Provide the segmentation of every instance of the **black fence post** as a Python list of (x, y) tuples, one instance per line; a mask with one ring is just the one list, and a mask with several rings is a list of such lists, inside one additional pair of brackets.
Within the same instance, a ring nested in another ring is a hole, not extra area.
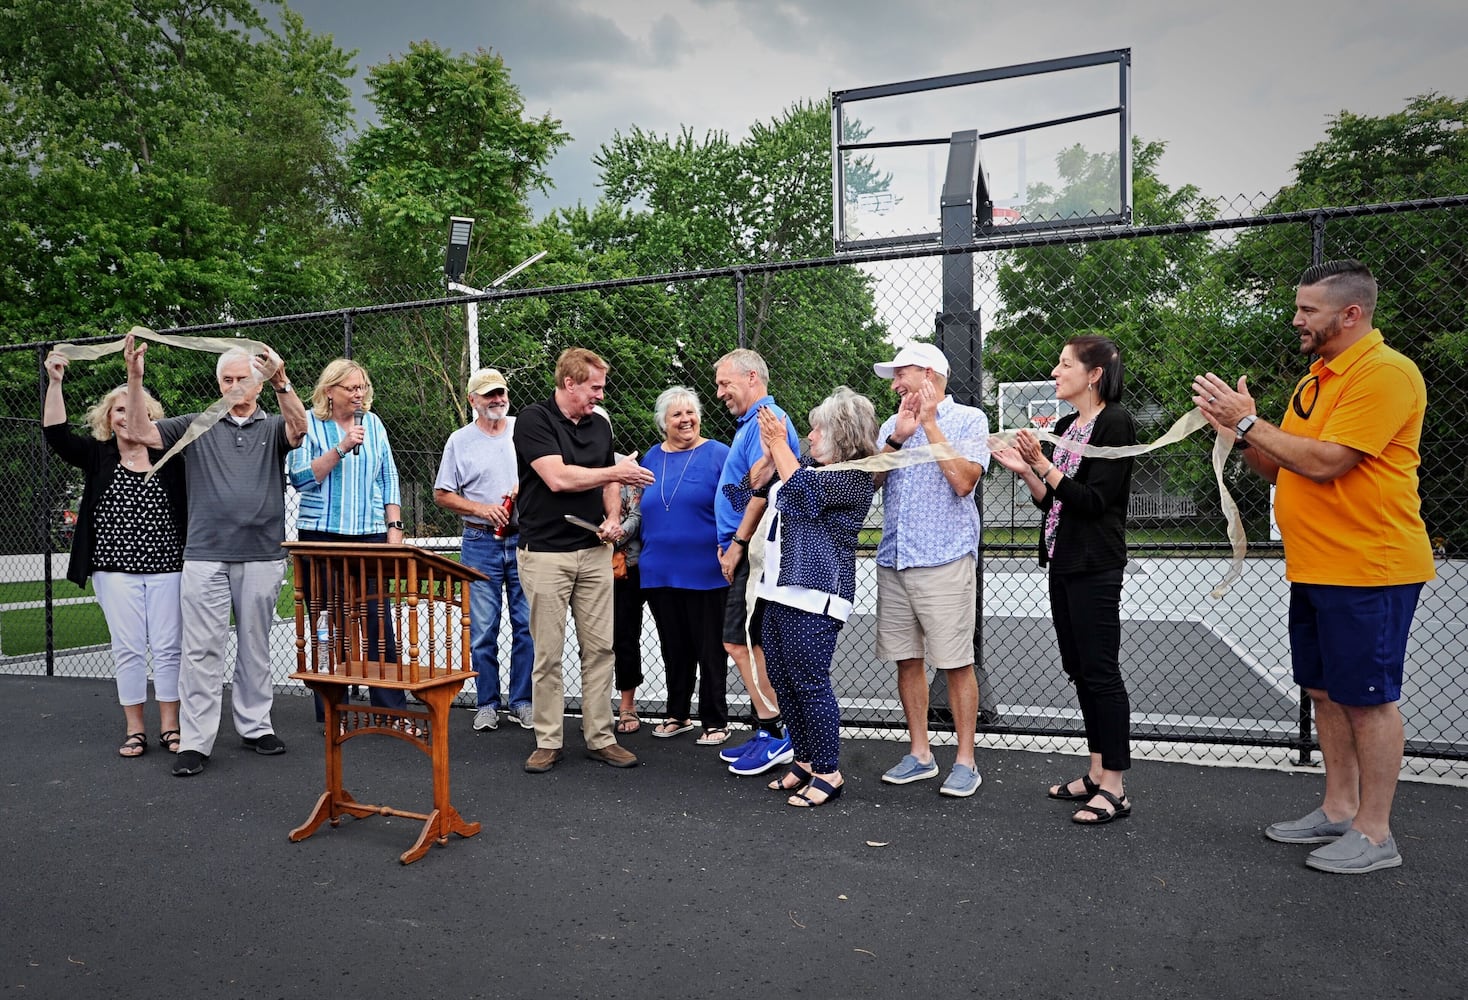
[[(37, 463), (43, 485), (43, 503), (37, 505), (36, 517), (43, 564), (43, 628), (47, 677), (55, 676), (54, 603), (53, 546), (52, 539), (53, 521), (56, 516), (56, 497), (50, 469), (50, 449), (45, 443), (42, 435), (37, 435), (38, 454)], [(45, 369), (45, 361), (51, 348), (47, 343), (37, 346), (40, 392), (39, 409), (44, 414), (45, 398), (48, 389), (48, 376)]]
[(736, 269), (733, 273), (736, 286), (736, 317), (738, 346), (742, 349), (747, 347), (746, 338), (745, 306), (746, 302), (746, 278), (743, 269)]

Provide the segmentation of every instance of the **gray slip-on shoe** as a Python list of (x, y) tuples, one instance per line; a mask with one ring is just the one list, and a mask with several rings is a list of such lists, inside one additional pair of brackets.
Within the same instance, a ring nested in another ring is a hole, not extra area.
[(1276, 822), (1264, 830), (1266, 837), (1277, 842), (1291, 844), (1320, 844), (1329, 843), (1339, 838), (1349, 830), (1354, 817), (1335, 822), (1329, 820), (1321, 807), (1296, 820)]
[(1311, 852), (1306, 859), (1306, 865), (1313, 869), (1336, 874), (1361, 874), (1387, 868), (1400, 867), (1403, 862), (1393, 837), (1389, 835), (1383, 844), (1377, 845), (1357, 829), (1350, 829), (1338, 839)]

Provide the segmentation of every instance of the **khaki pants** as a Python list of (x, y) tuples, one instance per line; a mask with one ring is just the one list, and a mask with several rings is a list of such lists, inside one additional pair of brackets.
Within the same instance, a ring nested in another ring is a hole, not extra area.
[(581, 655), (582, 729), (586, 748), (595, 750), (616, 743), (611, 705), (614, 669), (613, 640), (613, 581), (610, 547), (601, 546), (569, 552), (538, 552), (521, 549), (518, 554), (520, 581), (530, 607), (530, 628), (534, 649), (532, 706), (537, 749), (561, 749), (564, 743), (564, 697), (563, 658), (567, 610), (573, 615)]

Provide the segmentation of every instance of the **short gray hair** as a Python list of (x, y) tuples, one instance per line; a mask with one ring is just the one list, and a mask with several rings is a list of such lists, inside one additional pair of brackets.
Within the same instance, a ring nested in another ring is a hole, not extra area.
[(685, 400), (691, 401), (694, 409), (700, 420), (702, 416), (700, 399), (693, 389), (681, 385), (671, 387), (663, 391), (657, 398), (654, 411), (655, 421), (660, 433), (667, 434), (667, 414), (675, 403)]
[(253, 355), (245, 347), (232, 347), (221, 354), (216, 364), (216, 380), (222, 377), (224, 367), (235, 359), (243, 358), (253, 365)]
[(769, 373), (768, 366), (764, 358), (757, 352), (751, 349), (740, 348), (724, 354), (715, 364), (715, 370), (726, 363), (731, 364), (738, 373), (755, 373), (763, 384), (769, 385)]
[(875, 410), (870, 400), (846, 386), (840, 386), (808, 413), (811, 427), (820, 426), (826, 439), (826, 445), (834, 463), (869, 457), (876, 452), (875, 444), (879, 431)]

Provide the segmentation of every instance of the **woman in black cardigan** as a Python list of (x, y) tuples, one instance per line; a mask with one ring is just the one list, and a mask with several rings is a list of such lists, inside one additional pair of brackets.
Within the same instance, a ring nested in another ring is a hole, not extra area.
[[(1050, 787), (1049, 797), (1082, 803), (1071, 818), (1080, 825), (1100, 825), (1131, 814), (1122, 778), (1130, 766), (1129, 699), (1119, 665), (1120, 601), (1126, 557), (1125, 528), (1133, 459), (1080, 458), (1079, 452), (1042, 445), (1030, 431), (1020, 430), (1012, 447), (993, 450), (993, 458), (1022, 478), (1044, 516), (1039, 544), (1039, 564), (1049, 567), (1049, 594), (1062, 665), (1076, 688), (1087, 736), (1090, 764), (1086, 775)], [(1058, 421), (1055, 432), (1064, 440), (1099, 446), (1122, 446), (1136, 444), (1133, 416), (1120, 405), (1123, 389), (1123, 366), (1117, 346), (1107, 337), (1088, 335), (1069, 339), (1053, 372), (1058, 396), (1077, 410)]]
[[(144, 716), (151, 649), (154, 692), (160, 715), (159, 746), (176, 753), (180, 738), (178, 689), (181, 629), (179, 593), (187, 516), (182, 457), (174, 458), (150, 478), (146, 475), (163, 454), (147, 448), (131, 433), (124, 386), (110, 392), (87, 413), (90, 436), (75, 433), (68, 424), (62, 386), (67, 358), (53, 351), (44, 362), (49, 385), (43, 403), (43, 434), (48, 445), (62, 460), (82, 470), (84, 482), (66, 578), (82, 588), (90, 575), (111, 636), (119, 699), (125, 714), (125, 738), (117, 753), (124, 757), (140, 757), (148, 748)], [(149, 413), (138, 418), (141, 426), (163, 416), (163, 408), (148, 395)]]

